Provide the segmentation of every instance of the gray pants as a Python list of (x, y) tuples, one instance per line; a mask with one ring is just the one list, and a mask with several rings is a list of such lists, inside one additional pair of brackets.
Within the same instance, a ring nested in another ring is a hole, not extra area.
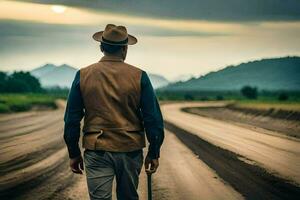
[(118, 152), (96, 151), (89, 150), (85, 150), (84, 155), (84, 161), (87, 179), (89, 194), (91, 200), (112, 200), (112, 188), (114, 176), (116, 176), (116, 183), (117, 200), (137, 200), (139, 199), (137, 191), (138, 186), (139, 176), (143, 163), (143, 154), (142, 150), (138, 150), (133, 152), (124, 153)]

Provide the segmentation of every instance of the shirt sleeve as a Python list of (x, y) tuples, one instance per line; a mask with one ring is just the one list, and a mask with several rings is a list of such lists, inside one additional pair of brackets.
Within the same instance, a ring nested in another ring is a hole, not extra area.
[(163, 119), (158, 101), (157, 100), (155, 93), (149, 78), (146, 72), (142, 71), (141, 84), (141, 92), (140, 103), (143, 120), (147, 139), (149, 143), (149, 147), (147, 156), (153, 159), (159, 158), (160, 156), (160, 148), (163, 142), (164, 138), (164, 128)]
[(84, 106), (83, 101), (80, 90), (80, 71), (77, 71), (68, 96), (67, 104), (65, 113), (64, 118), (65, 125), (64, 128), (64, 139), (68, 149), (70, 159), (71, 158), (75, 158), (81, 155), (80, 149), (78, 144), (80, 136), (80, 123), (84, 115)]

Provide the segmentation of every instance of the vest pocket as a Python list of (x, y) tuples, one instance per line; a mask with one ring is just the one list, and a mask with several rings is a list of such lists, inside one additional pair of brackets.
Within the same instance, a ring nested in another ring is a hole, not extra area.
[(144, 130), (134, 130), (130, 129), (125, 131), (128, 133), (130, 133), (143, 135), (144, 134)]
[(102, 130), (98, 132), (89, 133), (85, 133), (83, 136), (82, 141), (82, 146), (83, 148), (92, 150), (96, 149), (96, 142), (99, 137), (103, 134), (103, 130)]

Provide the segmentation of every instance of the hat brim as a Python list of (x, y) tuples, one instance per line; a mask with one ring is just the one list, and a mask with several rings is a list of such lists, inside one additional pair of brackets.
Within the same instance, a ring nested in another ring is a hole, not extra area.
[(102, 40), (102, 36), (104, 31), (100, 31), (93, 34), (93, 39), (96, 41), (107, 44), (114, 45), (122, 46), (129, 45), (133, 45), (137, 43), (137, 38), (129, 34), (128, 35), (128, 42), (124, 44), (120, 44), (112, 43), (105, 41)]

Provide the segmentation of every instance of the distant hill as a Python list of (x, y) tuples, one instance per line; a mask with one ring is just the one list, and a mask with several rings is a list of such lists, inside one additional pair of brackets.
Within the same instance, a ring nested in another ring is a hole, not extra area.
[(245, 63), (240, 64), (236, 66), (229, 66), (221, 70), (214, 72), (212, 72), (198, 78), (193, 78), (187, 81), (174, 83), (162, 88), (161, 90), (176, 91), (182, 90), (191, 91), (201, 91), (208, 90), (212, 91), (223, 90), (240, 90), (244, 85), (254, 86), (261, 90), (300, 90), (300, 57), (286, 57), (280, 58), (266, 59)]
[(158, 88), (165, 86), (169, 84), (169, 81), (164, 77), (160, 75), (154, 74), (149, 73), (148, 75), (153, 86), (153, 88), (157, 89)]
[(65, 64), (58, 66), (57, 66), (53, 64), (47, 64), (33, 70), (30, 72), (31, 74), (39, 79), (43, 87), (52, 87), (56, 86), (63, 87), (70, 87), (73, 80), (75, 76), (77, 69), (71, 66)]
[(52, 64), (48, 63), (31, 71), (30, 72), (33, 76), (40, 77), (41, 77), (49, 72), (50, 72), (56, 68), (58, 66), (56, 66)]
[[(75, 68), (71, 66), (65, 64), (58, 66), (49, 63), (30, 71), (31, 74), (39, 79), (43, 87), (53, 87), (57, 86), (62, 87), (70, 87), (73, 80), (78, 69)], [(162, 76), (161, 75), (153, 74), (148, 74), (154, 88), (165, 86), (168, 84), (168, 80)]]
[(173, 83), (181, 81), (182, 82), (186, 81), (194, 77), (194, 75), (192, 74), (182, 74), (184, 75), (180, 75), (172, 79), (171, 82)]

